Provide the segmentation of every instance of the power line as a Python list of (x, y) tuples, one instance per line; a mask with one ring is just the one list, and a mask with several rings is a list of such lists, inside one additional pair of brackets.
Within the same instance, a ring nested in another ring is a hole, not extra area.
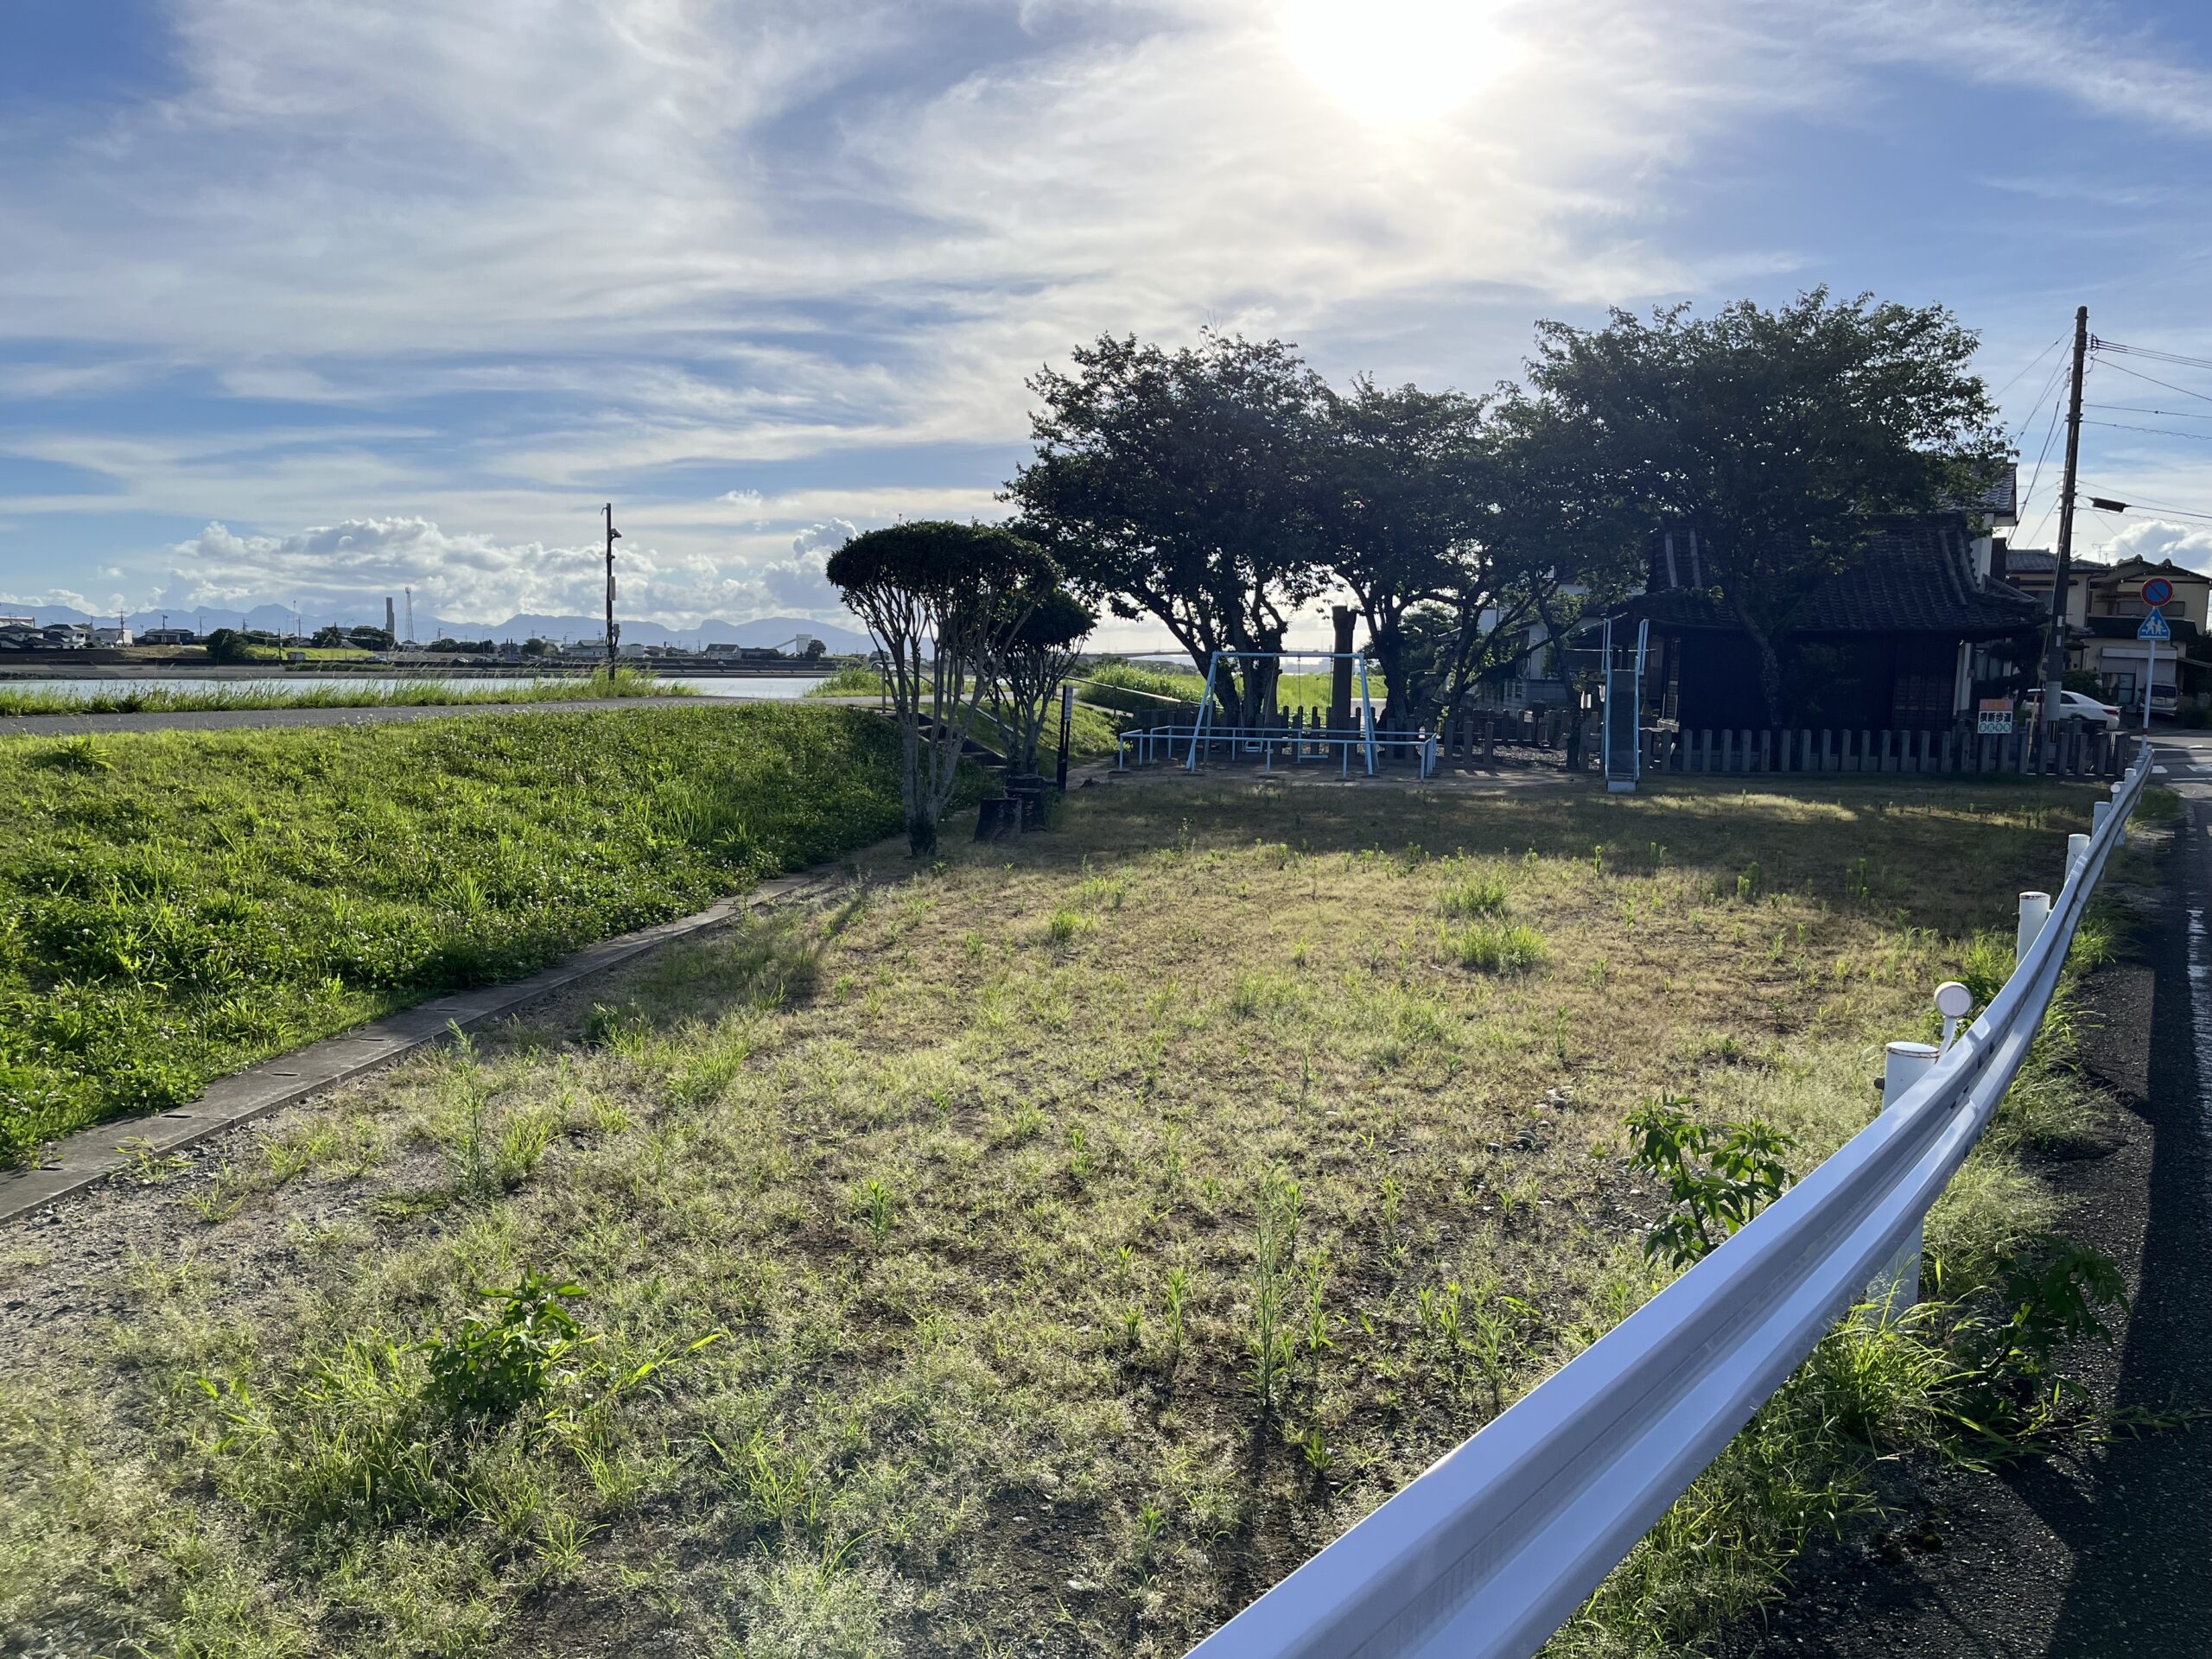
[(2107, 363), (2106, 366), (2156, 385), (2208, 402), (2212, 404), (2212, 396), (2152, 377), (2118, 363)]
[(2052, 404), (2050, 423), (2047, 427), (2045, 438), (2031, 475), (2030, 486), (2019, 505), (2022, 511), (2033, 500), (2039, 480), (2041, 468), (2048, 454), (2055, 433), (2060, 412), (2060, 403), (2056, 401)]
[(2084, 407), (2117, 412), (2204, 420), (2212, 420), (2212, 413), (2200, 413), (2193, 411), (2180, 411), (2122, 404), (2085, 403)]
[(2067, 364), (2063, 360), (2053, 367), (2022, 421), (2012, 429), (2009, 440), (2011, 446), (2017, 448), (2026, 428), (2031, 424), (2034, 414), (2040, 410), (2067, 372)]
[(2212, 359), (2193, 357), (2097, 339), (2094, 339), (2090, 349), (2099, 352), (2108, 352), (2139, 357), (2151, 360), (2212, 370)]
[[(2212, 512), (2187, 509), (2145, 499), (2139, 497), (2131, 500), (2127, 505), (2132, 509), (2147, 509), (2157, 513), (2184, 518), (2199, 518), (2212, 523)], [(2109, 511), (2106, 509), (2094, 509), (2100, 512)]]
[(2212, 442), (2212, 434), (2181, 431), (2177, 429), (2152, 428), (2131, 424), (2085, 419), (2082, 424), (2164, 435), (2200, 442)]
[(2056, 337), (2008, 381), (1993, 395), (1993, 403), (1999, 398), (2054, 350), (2065, 341), (2066, 336), (2063, 331), (2060, 335)]

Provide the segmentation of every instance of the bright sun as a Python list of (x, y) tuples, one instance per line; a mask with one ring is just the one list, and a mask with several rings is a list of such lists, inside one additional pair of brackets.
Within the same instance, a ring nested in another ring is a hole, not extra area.
[(1445, 114), (1494, 79), (1512, 48), (1492, 22), (1492, 7), (1484, 0), (1287, 0), (1281, 16), (1285, 43), (1294, 60), (1345, 106), (1365, 119), (1418, 123)]

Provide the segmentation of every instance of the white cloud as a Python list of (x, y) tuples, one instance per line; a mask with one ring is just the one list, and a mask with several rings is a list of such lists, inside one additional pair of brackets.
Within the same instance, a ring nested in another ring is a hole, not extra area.
[(2136, 556), (2152, 562), (2169, 559), (2182, 567), (2212, 573), (2212, 525), (2187, 525), (2153, 518), (2131, 524), (2112, 537), (2097, 553), (2099, 559), (2116, 561)]
[[(827, 601), (815, 547), (784, 549), (798, 525), (997, 513), (989, 495), (1027, 432), (1024, 376), (1103, 328), (1188, 339), (1203, 322), (1295, 337), (1333, 374), (1363, 366), (1473, 387), (1514, 369), (1534, 314), (1728, 287), (1794, 267), (1750, 219), (1729, 239), (1675, 225), (1675, 179), (1732, 160), (1777, 111), (1871, 122), (1906, 64), (2184, 132), (2212, 130), (2212, 81), (2179, 54), (2054, 4), (1961, 0), (1841, 0), (1820, 9), (1722, 0), (1460, 0), (1489, 22), (1446, 42), (1484, 55), (1459, 89), (1432, 75), (1429, 119), (1389, 106), (1388, 62), (1374, 63), (1357, 97), (1311, 48), (1317, 12), (1361, 19), (1358, 0), (1297, 0), (1305, 35), (1285, 35), (1283, 0), (940, 0), (934, 5), (876, 0), (488, 0), (459, 11), (419, 0), (172, 0), (181, 90), (90, 124), (0, 175), (0, 217), (38, 257), (0, 263), (0, 315), (22, 336), (96, 344), (103, 361), (0, 367), (0, 395), (70, 398), (197, 369), (229, 397), (349, 411), (346, 427), (213, 422), (178, 437), (33, 423), (0, 445), (111, 481), (101, 496), (33, 488), (0, 505), (25, 524), (0, 544), (35, 545), (39, 515), (124, 511), (318, 530), (219, 540), (210, 579), (388, 582), (403, 568), (491, 610), (540, 606), (529, 594), (591, 594), (585, 511), (611, 495), (639, 542), (624, 591), (701, 614), (747, 595), (780, 608)], [(805, 486), (707, 493), (713, 467), (810, 462)], [(926, 445), (953, 454), (938, 470), (879, 456)]]
[[(217, 522), (171, 550), (175, 564), (161, 602), (177, 607), (299, 600), (314, 611), (372, 604), (412, 587), (418, 613), (491, 623), (515, 613), (594, 614), (603, 602), (603, 547), (594, 543), (505, 543), (485, 533), (451, 531), (424, 518), (355, 519), (279, 536), (238, 533)], [(618, 552), (619, 613), (646, 616), (674, 626), (691, 626), (711, 616), (735, 621), (785, 610), (850, 625), (833, 591), (820, 581), (821, 561), (843, 537), (825, 535), (760, 570), (742, 563), (665, 549), (643, 537), (625, 537)]]

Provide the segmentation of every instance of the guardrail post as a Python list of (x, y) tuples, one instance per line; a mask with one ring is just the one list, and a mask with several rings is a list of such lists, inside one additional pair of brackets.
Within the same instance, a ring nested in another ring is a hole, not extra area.
[(2024, 960), (2049, 919), (2051, 909), (2050, 894), (2039, 891), (2022, 892), (2018, 897), (2018, 915), (2016, 947), (2016, 960)]
[[(1878, 1306), (1886, 1319), (1917, 1303), (1919, 1296), (1921, 1261), (1924, 1248), (1924, 1217), (1916, 1222), (1909, 1236), (1869, 1287), (1867, 1301)], [(1895, 1105), (1940, 1058), (1936, 1046), (1918, 1041), (1896, 1041), (1886, 1044), (1883, 1079), (1884, 1109)]]
[(2066, 866), (2066, 878), (2069, 881), (2086, 857), (2088, 850), (2089, 836), (2082, 833), (2074, 833), (2069, 835)]
[[(2116, 781), (2109, 785), (2109, 793), (2114, 804), (2125, 786), (2125, 767), (2121, 781)], [(2126, 844), (2126, 826), (2123, 821), (2115, 836), (2115, 846), (2123, 847)]]
[(2090, 833), (2093, 838), (2101, 831), (2113, 810), (2113, 804), (2108, 800), (2101, 800), (2092, 803), (2092, 830)]

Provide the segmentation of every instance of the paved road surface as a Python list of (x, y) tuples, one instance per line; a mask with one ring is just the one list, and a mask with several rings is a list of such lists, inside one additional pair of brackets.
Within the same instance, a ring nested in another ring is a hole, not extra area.
[[(2212, 1425), (2118, 1443), (1989, 1477), (1944, 1474), (1897, 1484), (1892, 1527), (1870, 1548), (1832, 1551), (1800, 1573), (1802, 1590), (1748, 1652), (1846, 1659), (1908, 1655), (1944, 1659), (2202, 1659), (2212, 1653)], [(2061, 1227), (2113, 1256), (2129, 1273), (2134, 1300), (2116, 1351), (2085, 1355), (2077, 1363), (2105, 1402), (2157, 1408), (2177, 1397), (2212, 1404), (2212, 1115), (2205, 1094), (2212, 1058), (2212, 734), (2159, 736), (2160, 779), (2184, 797), (2184, 817), (2164, 860), (2164, 907), (2121, 963), (2098, 976), (2095, 998), (2107, 1025), (2085, 1040), (2085, 1061), (2117, 1100), (2118, 1146), (2108, 1155), (2050, 1166), (2069, 1205)]]
[(596, 698), (555, 701), (385, 706), (0, 716), (0, 735), (68, 735), (168, 729), (209, 730), (321, 725), (364, 725), (461, 715), (570, 712), (656, 706), (715, 707), (767, 700), (739, 696), (697, 696), (680, 698)]

